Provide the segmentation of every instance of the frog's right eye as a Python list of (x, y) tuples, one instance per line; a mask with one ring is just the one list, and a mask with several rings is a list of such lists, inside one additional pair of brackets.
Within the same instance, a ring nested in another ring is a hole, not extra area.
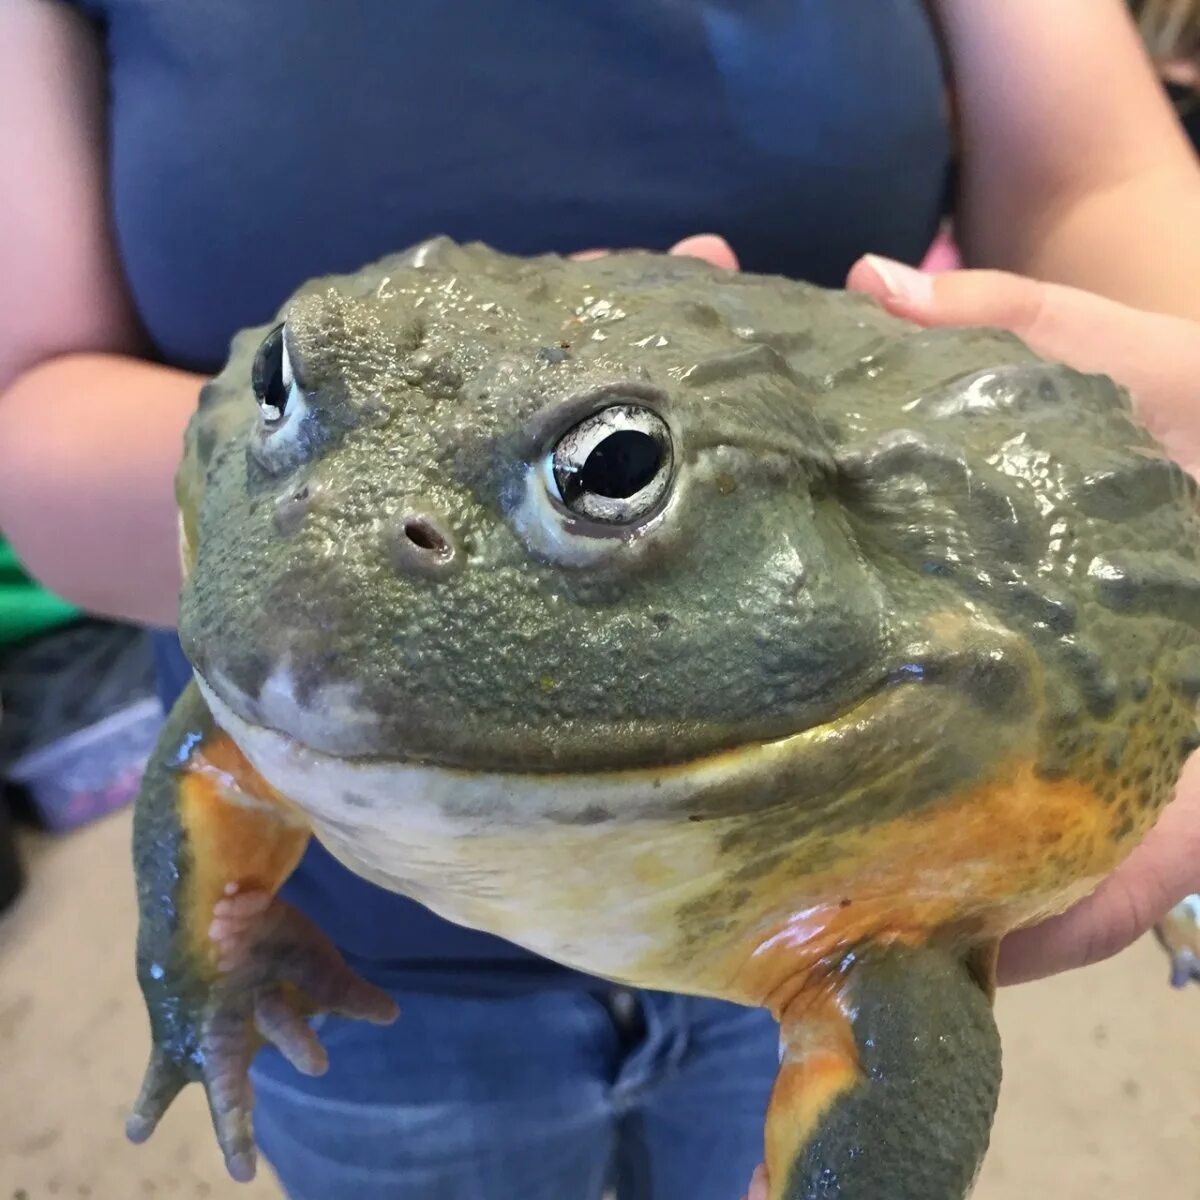
[(250, 441), (251, 451), (262, 467), (273, 473), (290, 470), (310, 455), (320, 435), (303, 381), (297, 377), (288, 350), (286, 324), (279, 324), (268, 333), (258, 348), (251, 369), (251, 384), (259, 406), (260, 419)]
[(550, 466), (558, 501), (575, 515), (605, 526), (634, 526), (652, 514), (667, 493), (672, 476), (673, 458), (671, 436), (666, 424), (653, 409), (637, 404), (616, 404), (600, 410), (568, 430), (553, 448)]
[(264, 420), (270, 425), (276, 425), (289, 415), (289, 404), (293, 399), (295, 382), (286, 342), (285, 326), (282, 322), (269, 332), (259, 347), (252, 366), (251, 378), (252, 386)]

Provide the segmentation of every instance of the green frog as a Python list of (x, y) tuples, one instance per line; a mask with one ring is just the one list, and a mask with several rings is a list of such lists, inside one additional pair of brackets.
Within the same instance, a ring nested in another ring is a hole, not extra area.
[(992, 1014), (996, 948), (1003, 934), (1067, 908), (1114, 868), (1152, 825), (1195, 741), (1200, 662), (1197, 486), (1150, 438), (1113, 382), (1042, 361), (1013, 336), (989, 329), (924, 331), (886, 315), (865, 298), (651, 253), (525, 259), (437, 238), (359, 271), (302, 286), (269, 325), (240, 334), (193, 416), (178, 484), (185, 577), (180, 633), (196, 677), (168, 719), (136, 806), (134, 844), (141, 915), (137, 964), (154, 1034), (151, 1061), (128, 1131), (143, 1139), (188, 1080), (203, 1083), (230, 1174), (245, 1180), (255, 1169), (247, 1065), (267, 1040), (303, 1071), (321, 1071), (325, 1057), (307, 1017), (323, 1010), (386, 1023), (394, 1002), (351, 972), (327, 937), (274, 895), (314, 835), (348, 868), (447, 917), (613, 981), (767, 1007), (780, 1022), (781, 1060), (764, 1133), (772, 1200), (957, 1200), (969, 1190), (985, 1151), (1000, 1081), (1000, 1045)]

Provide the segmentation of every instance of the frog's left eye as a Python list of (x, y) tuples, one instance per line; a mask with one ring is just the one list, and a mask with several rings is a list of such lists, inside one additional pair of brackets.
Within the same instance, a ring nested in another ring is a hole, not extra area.
[(289, 406), (294, 397), (294, 377), (286, 342), (285, 325), (281, 323), (273, 328), (264, 339), (257, 352), (252, 367), (252, 386), (264, 420), (270, 425), (276, 425), (289, 415)]
[(666, 493), (672, 475), (673, 455), (670, 431), (658, 413), (640, 405), (624, 404), (607, 407), (582, 421), (562, 436), (552, 451), (552, 475), (560, 502), (574, 513), (597, 522), (614, 525), (632, 524), (654, 511)]

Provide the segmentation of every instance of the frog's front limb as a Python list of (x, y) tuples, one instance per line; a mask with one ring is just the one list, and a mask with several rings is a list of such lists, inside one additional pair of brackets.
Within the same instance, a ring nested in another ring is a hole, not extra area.
[(1156, 929), (1157, 936), (1171, 958), (1172, 967), (1171, 980), (1174, 987), (1182, 988), (1190, 981), (1200, 982), (1200, 894), (1194, 894), (1187, 897), (1170, 911)]
[(781, 1021), (782, 1057), (766, 1123), (766, 1165), (770, 1200), (961, 1200), (969, 1192), (987, 1147), (1000, 1084), (1000, 1043), (991, 1010), (991, 955), (981, 955), (977, 965), (948, 950), (895, 945), (866, 947), (831, 966), (827, 976), (807, 975), (794, 986), (784, 985), (770, 1001)]
[(153, 1045), (142, 1089), (126, 1127), (133, 1141), (146, 1139), (181, 1088), (191, 1080), (203, 1082), (217, 1136), (231, 1176), (242, 1181), (253, 1176), (255, 1159), (250, 1118), (249, 1062), (263, 1039), (274, 1043), (301, 1072), (324, 1071), (325, 1057), (304, 1017), (315, 1011), (332, 1011), (385, 1023), (397, 1014), (391, 999), (353, 974), (329, 940), (306, 918), (274, 896), (299, 861), (311, 833), (303, 817), (261, 779), (212, 718), (194, 683), (173, 708), (146, 771), (134, 816), (134, 851), (139, 909), (138, 974), (149, 1012)]

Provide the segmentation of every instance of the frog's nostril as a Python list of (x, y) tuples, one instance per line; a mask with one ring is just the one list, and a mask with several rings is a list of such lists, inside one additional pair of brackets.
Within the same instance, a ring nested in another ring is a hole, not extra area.
[(461, 565), (463, 555), (452, 532), (443, 521), (424, 513), (410, 513), (401, 517), (388, 533), (387, 548), (392, 565), (401, 572), (423, 574), (428, 576), (443, 577), (457, 570)]
[(426, 518), (413, 517), (406, 520), (403, 525), (403, 532), (410, 542), (419, 549), (429, 551), (444, 556), (452, 551), (445, 537), (437, 527)]

